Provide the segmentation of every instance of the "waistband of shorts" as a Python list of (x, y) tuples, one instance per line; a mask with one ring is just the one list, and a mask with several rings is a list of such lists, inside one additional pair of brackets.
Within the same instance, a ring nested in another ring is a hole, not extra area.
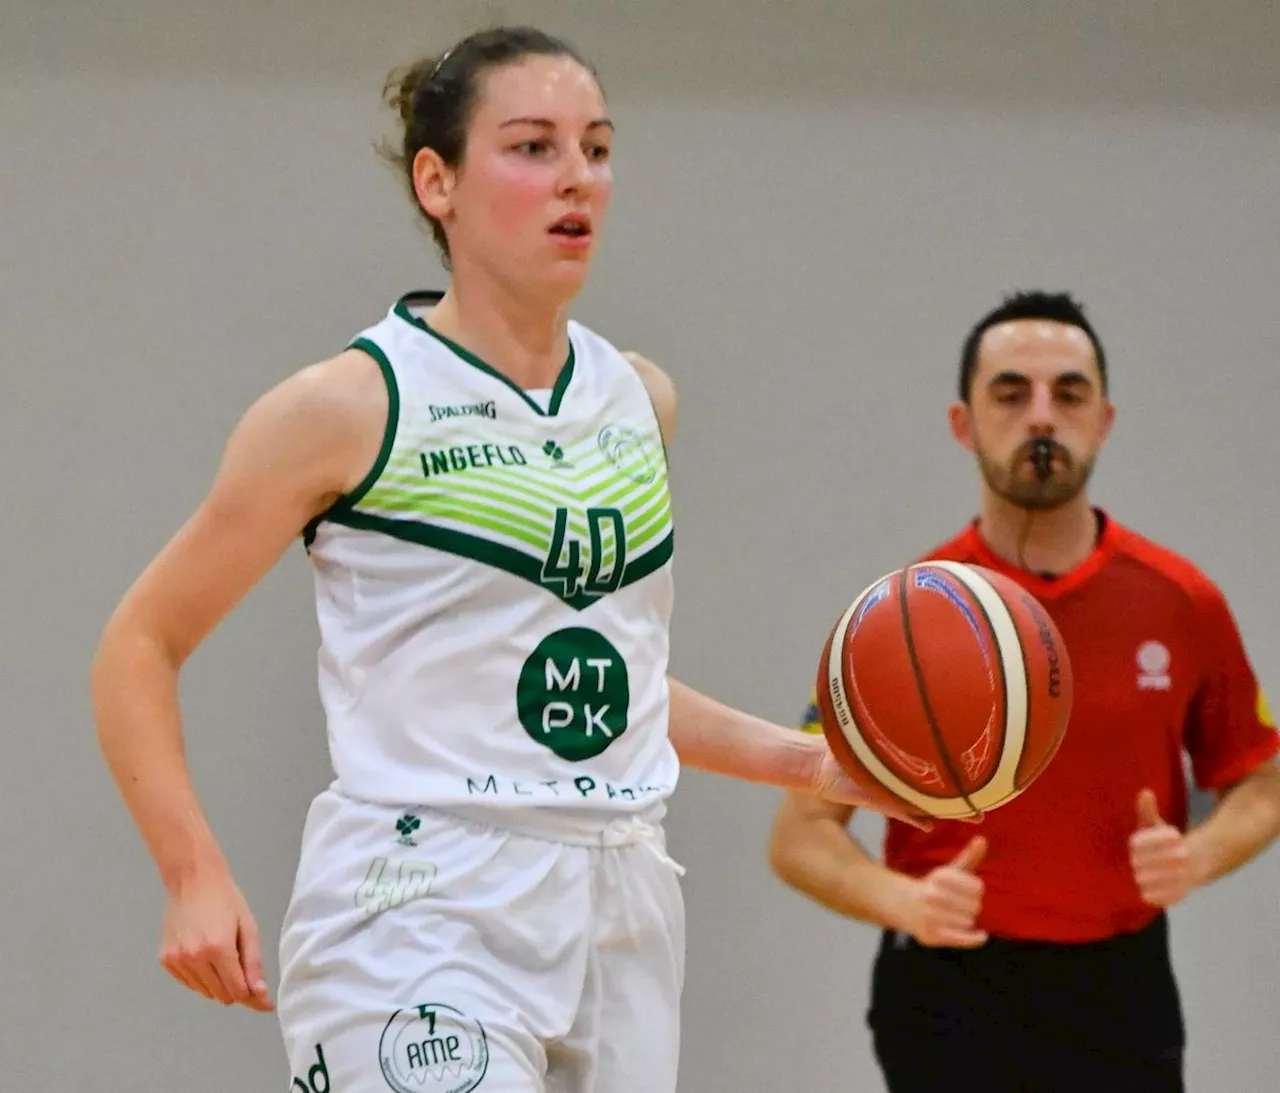
[(1089, 957), (1130, 956), (1137, 954), (1155, 954), (1159, 957), (1167, 956), (1169, 943), (1169, 923), (1167, 913), (1162, 911), (1153, 915), (1150, 921), (1139, 928), (1091, 940), (1065, 941), (1005, 937), (992, 934), (984, 944), (976, 948), (955, 950), (922, 946), (908, 935), (893, 929), (882, 930), (880, 950), (912, 948), (935, 953), (946, 953), (949, 957), (980, 965), (985, 959), (1002, 960), (1012, 957), (1050, 960), (1059, 959), (1072, 960)]
[(512, 807), (499, 809), (487, 806), (464, 804), (434, 804), (425, 806), (424, 811), (463, 822), (539, 840), (596, 848), (616, 847), (642, 842), (652, 842), (662, 834), (666, 808), (663, 802), (655, 801), (634, 812), (617, 812), (604, 810), (535, 808)]

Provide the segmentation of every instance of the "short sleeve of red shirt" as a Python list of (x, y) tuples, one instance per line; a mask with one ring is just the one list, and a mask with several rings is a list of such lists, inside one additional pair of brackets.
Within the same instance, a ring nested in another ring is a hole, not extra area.
[(1245, 650), (1238, 626), (1222, 593), (1203, 576), (1188, 588), (1195, 604), (1202, 629), (1203, 674), (1191, 704), (1184, 732), (1184, 745), (1191, 760), (1196, 784), (1205, 790), (1222, 789), (1239, 780), (1280, 751), (1280, 736), (1270, 714), (1267, 702)]

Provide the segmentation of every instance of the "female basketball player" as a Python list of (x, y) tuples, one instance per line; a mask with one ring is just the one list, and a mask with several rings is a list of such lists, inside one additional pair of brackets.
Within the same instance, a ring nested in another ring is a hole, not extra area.
[(295, 887), (282, 932), (279, 1011), (297, 1089), (437, 1090), (537, 1091), (547, 1088), (635, 1093), (674, 1090), (684, 947), (682, 898), (659, 825), (680, 764), (865, 806), (871, 803), (840, 772), (824, 744), (727, 708), (667, 678), (672, 539), (665, 450), (676, 421), (676, 396), (668, 376), (569, 319), (610, 206), (612, 126), (594, 72), (568, 45), (534, 30), (506, 28), (473, 36), (390, 85), (405, 126), (398, 161), (453, 275), (445, 294), (409, 294), (337, 356), (304, 369), (261, 397), (237, 424), (208, 497), (127, 594), (108, 624), (94, 665), (93, 690), (102, 749), (169, 891), (160, 960), (180, 983), (219, 1002), (271, 1009), (255, 923), (203, 816), (184, 763), (177, 692), (178, 670), (198, 645), (303, 532), (315, 575), (321, 641), (320, 682), (336, 779), (309, 810)]

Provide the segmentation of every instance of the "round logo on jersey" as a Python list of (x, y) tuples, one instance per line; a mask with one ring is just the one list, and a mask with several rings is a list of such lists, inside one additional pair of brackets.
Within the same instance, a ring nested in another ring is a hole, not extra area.
[(1151, 675), (1159, 675), (1165, 673), (1170, 666), (1171, 658), (1168, 648), (1163, 644), (1157, 641), (1147, 641), (1140, 646), (1137, 653), (1137, 661), (1140, 668), (1144, 673)]
[(396, 1011), (385, 1026), (379, 1044), (379, 1059), (385, 1082), (397, 1093), (469, 1093), (480, 1084), (487, 1070), (489, 1055), (486, 1035), (481, 1023), (447, 1004), (429, 1003)]
[(601, 429), (598, 435), (598, 445), (603, 454), (610, 460), (618, 471), (640, 484), (646, 484), (653, 481), (657, 473), (655, 462), (643, 438), (634, 430), (624, 425), (610, 424)]
[(520, 722), (531, 737), (565, 761), (578, 762), (599, 755), (626, 731), (628, 723), (629, 683), (625, 660), (603, 635), (585, 628), (569, 628), (555, 632), (544, 639), (527, 659), (519, 676), (516, 698)]

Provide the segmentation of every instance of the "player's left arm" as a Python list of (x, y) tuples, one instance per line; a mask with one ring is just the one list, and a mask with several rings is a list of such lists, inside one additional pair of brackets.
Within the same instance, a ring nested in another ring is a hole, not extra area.
[(926, 831), (932, 828), (927, 819), (891, 807), (872, 797), (848, 776), (834, 757), (824, 737), (801, 733), (724, 705), (669, 676), (670, 707), (669, 737), (683, 765), (707, 772), (811, 795), (836, 803), (876, 811)]
[[(691, 768), (822, 797), (843, 804), (884, 812), (886, 808), (873, 800), (841, 770), (823, 737), (805, 734), (738, 711), (670, 678), (670, 707), (669, 736), (682, 763)], [(639, 353), (623, 352), (648, 391), (658, 419), (664, 445), (670, 449), (677, 421), (677, 399), (675, 385), (665, 371)], [(926, 821), (906, 813), (886, 813), (917, 827), (929, 827)]]
[(1194, 700), (1184, 739), (1198, 786), (1215, 793), (1218, 801), (1208, 818), (1184, 834), (1161, 820), (1153, 794), (1144, 790), (1138, 801), (1138, 827), (1131, 841), (1131, 856), (1138, 887), (1148, 902), (1162, 907), (1178, 901), (1195, 887), (1213, 882), (1251, 861), (1280, 836), (1280, 737), (1244, 647), (1237, 624), (1221, 592), (1207, 583), (1195, 592), (1201, 630), (1200, 641), (1206, 657), (1204, 674)]

